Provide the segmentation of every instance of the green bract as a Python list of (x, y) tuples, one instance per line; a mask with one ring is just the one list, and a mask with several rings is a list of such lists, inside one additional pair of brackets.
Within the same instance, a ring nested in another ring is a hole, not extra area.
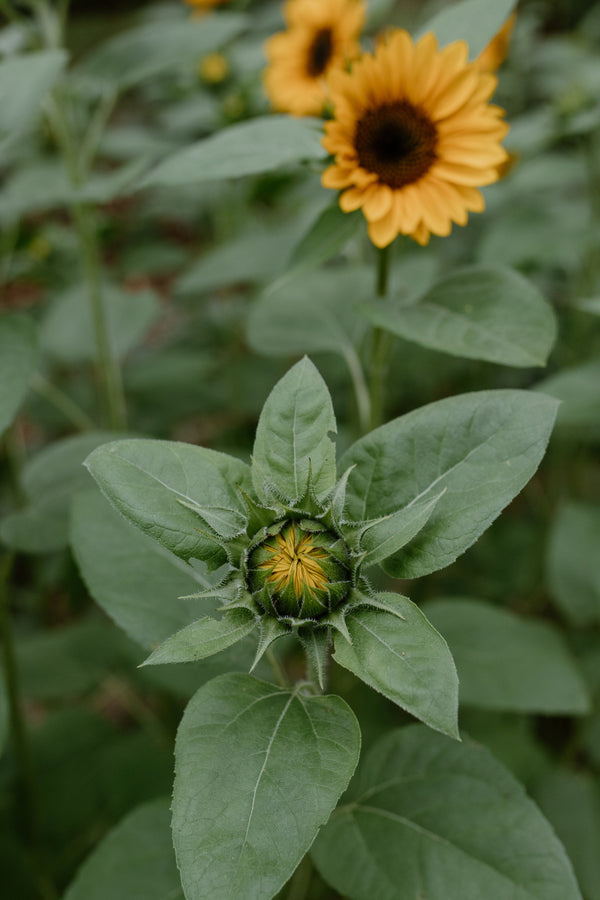
[[(211, 656), (255, 632), (259, 641), (254, 666), (276, 639), (296, 633), (305, 648), (313, 673), (321, 685), (331, 636), (334, 640), (336, 661), (433, 728), (457, 737), (457, 675), (447, 644), (413, 602), (397, 594), (376, 592), (367, 577), (370, 568), (381, 563), (390, 574), (418, 576), (445, 566), (470, 545), (533, 474), (544, 451), (557, 406), (550, 398), (518, 391), (482, 392), (442, 401), (395, 420), (359, 440), (344, 456), (341, 477), (337, 478), (334, 440), (336, 423), (328, 388), (312, 363), (305, 357), (273, 389), (260, 416), (251, 465), (208, 449), (167, 441), (123, 440), (104, 445), (89, 455), (86, 465), (112, 503), (132, 522), (183, 560), (199, 559), (217, 573), (214, 585), (186, 599), (199, 602), (199, 616), (156, 648), (146, 663), (196, 661)], [(222, 618), (202, 615), (211, 600)]]

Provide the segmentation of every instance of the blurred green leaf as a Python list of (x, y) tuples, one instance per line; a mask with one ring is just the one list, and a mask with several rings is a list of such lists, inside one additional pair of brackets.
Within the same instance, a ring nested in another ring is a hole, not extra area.
[(326, 262), (342, 250), (347, 243), (356, 233), (364, 221), (364, 217), (359, 213), (349, 214), (342, 211), (337, 202), (322, 211), (294, 249), (289, 260), (286, 272), (279, 280), (283, 281), (314, 268)]
[(336, 632), (334, 659), (383, 695), (431, 727), (452, 737), (458, 738), (458, 680), (455, 666), (446, 642), (415, 604), (399, 594), (378, 594), (377, 598), (393, 607), (399, 615), (363, 608), (346, 619), (353, 646)]
[(583, 772), (576, 772), (563, 768), (556, 768), (540, 778), (533, 791), (534, 798), (555, 829), (559, 839), (563, 842), (571, 860), (585, 896), (587, 900), (600, 900), (600, 855), (597, 850), (600, 845), (600, 789), (597, 780)]
[(590, 699), (585, 683), (558, 629), (545, 622), (526, 619), (511, 612), (471, 599), (449, 598), (429, 601), (422, 606), (423, 611), (448, 642), (457, 667), (460, 686), (459, 698), (461, 703), (484, 708), (548, 714), (582, 714), (589, 710)]
[(329, 435), (337, 431), (335, 417), (329, 391), (322, 377), (312, 362), (306, 357), (289, 370), (273, 389), (266, 401), (259, 419), (253, 451), (252, 480), (258, 496), (268, 502), (282, 497), (291, 500), (300, 500), (305, 494), (310, 477), (310, 486), (320, 501), (333, 490), (336, 478), (335, 445)]
[(385, 515), (428, 495), (433, 496), (446, 488), (425, 527), (412, 542), (384, 563), (385, 570), (397, 577), (409, 578), (421, 576), (444, 567), (453, 561), (473, 543), (534, 474), (545, 451), (556, 413), (556, 401), (542, 395), (522, 391), (498, 390), (460, 395), (430, 404), (392, 421), (359, 440), (344, 454), (339, 465), (340, 471), (355, 466), (349, 476), (346, 498), (346, 514), (357, 522)]
[(42, 101), (62, 73), (67, 61), (67, 54), (61, 50), (46, 50), (7, 58), (0, 62), (0, 154), (19, 141), (41, 113)]
[(536, 384), (536, 389), (561, 401), (558, 412), (556, 425), (558, 434), (581, 439), (587, 438), (592, 441), (600, 440), (600, 359), (593, 359), (579, 366), (565, 369)]
[(250, 474), (248, 466), (235, 458), (206, 448), (172, 441), (140, 440), (110, 442), (89, 456), (85, 465), (113, 505), (130, 521), (173, 553), (186, 560), (192, 557), (203, 560), (214, 569), (226, 561), (226, 555), (221, 546), (220, 537), (231, 538), (242, 532), (245, 525), (245, 509), (236, 485), (249, 486)]
[(184, 900), (171, 839), (170, 824), (170, 799), (166, 797), (137, 807), (109, 833), (84, 862), (64, 896), (64, 900), (150, 900)]
[(569, 622), (577, 626), (585, 626), (600, 622), (600, 558), (598, 551), (600, 544), (600, 507), (572, 502), (563, 506), (558, 512), (551, 531), (546, 563), (548, 583), (554, 600)]
[(176, 746), (176, 772), (173, 799), (173, 840), (187, 900), (246, 900), (250, 897), (271, 898), (283, 886), (311, 845), (320, 826), (327, 820), (359, 761), (360, 733), (357, 721), (347, 704), (337, 696), (309, 696), (296, 689), (294, 693), (244, 675), (224, 675), (201, 688), (187, 707), (178, 732)]
[(354, 311), (354, 304), (371, 296), (373, 289), (373, 274), (370, 267), (349, 266), (342, 268), (324, 268), (295, 280), (267, 289), (252, 306), (248, 319), (248, 339), (251, 346), (260, 353), (271, 356), (279, 356), (313, 352), (334, 352), (342, 355), (355, 354), (355, 346), (366, 332), (366, 325)]
[(499, 31), (517, 4), (517, 0), (461, 0), (463, 1), (445, 7), (431, 18), (420, 31), (420, 35), (433, 30), (441, 47), (458, 39), (468, 42), (470, 59), (476, 58)]
[(15, 314), (0, 317), (0, 435), (11, 423), (27, 391), (29, 380), (36, 368), (38, 357), (38, 347), (37, 332), (32, 320), (23, 315)]
[(1, 757), (8, 738), (9, 728), (9, 719), (8, 700), (6, 694), (4, 682), (4, 674), (0, 672), (0, 757)]
[(582, 900), (568, 858), (552, 829), (518, 783), (485, 749), (469, 741), (457, 744), (418, 725), (393, 731), (375, 745), (362, 762), (345, 804), (338, 808), (317, 838), (311, 854), (321, 874), (338, 891), (352, 900), (413, 900), (421, 895), (430, 900), (503, 900)]
[(202, 618), (183, 628), (164, 642), (145, 660), (144, 665), (190, 662), (206, 658), (218, 653), (237, 643), (257, 628), (258, 623), (256, 617), (248, 610), (240, 609), (226, 612), (222, 619), (218, 620), (208, 617)]
[(117, 35), (88, 55), (75, 74), (99, 92), (108, 89), (127, 90), (146, 80), (156, 78), (172, 70), (195, 70), (198, 61), (203, 55), (218, 49), (231, 40), (243, 30), (247, 23), (246, 16), (224, 12), (214, 16), (204, 17), (199, 21), (179, 20), (167, 21), (160, 19)]
[(91, 451), (115, 435), (103, 432), (91, 432), (59, 440), (40, 451), (24, 466), (22, 478), (23, 487), (30, 503), (23, 509), (6, 516), (0, 523), (0, 538), (11, 548), (28, 553), (45, 553), (63, 549), (68, 544), (68, 518), (72, 499), (79, 490), (91, 487), (93, 483), (83, 466), (83, 462)]
[(516, 272), (504, 267), (487, 265), (460, 269), (437, 283), (415, 302), (400, 304), (369, 303), (360, 306), (360, 311), (374, 324), (410, 341), (458, 356), (484, 360), (514, 366), (540, 366), (545, 364), (556, 337), (556, 320), (552, 310), (536, 287)]
[(321, 134), (316, 120), (295, 118), (281, 115), (270, 115), (249, 120), (229, 127), (168, 157), (144, 178), (140, 186), (172, 186), (194, 184), (201, 181), (238, 177), (267, 172), (305, 160), (320, 159), (327, 155), (321, 144)]
[[(44, 318), (40, 337), (42, 349), (57, 361), (69, 364), (77, 364), (97, 359), (97, 351), (91, 310), (86, 286), (82, 284), (73, 287), (55, 300)], [(152, 290), (127, 291), (113, 284), (106, 283), (103, 288), (103, 294), (110, 340), (115, 354), (121, 358), (139, 343), (160, 314), (161, 309), (158, 295)]]

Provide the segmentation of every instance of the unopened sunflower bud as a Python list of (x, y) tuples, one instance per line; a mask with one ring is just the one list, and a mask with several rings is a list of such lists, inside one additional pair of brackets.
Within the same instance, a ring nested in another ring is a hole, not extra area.
[(318, 619), (342, 604), (348, 595), (351, 585), (347, 549), (340, 538), (317, 523), (318, 522), (286, 522), (279, 532), (265, 539), (251, 552), (248, 562), (248, 586), (266, 612), (275, 612), (278, 616), (306, 619)]

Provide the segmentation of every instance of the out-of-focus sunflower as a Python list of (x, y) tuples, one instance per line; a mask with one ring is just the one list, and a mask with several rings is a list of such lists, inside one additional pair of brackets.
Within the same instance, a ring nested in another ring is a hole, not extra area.
[(495, 72), (504, 61), (508, 53), (510, 42), (516, 19), (516, 11), (507, 20), (504, 25), (476, 59), (475, 63), (482, 71)]
[(365, 19), (365, 8), (362, 0), (288, 0), (284, 12), (288, 29), (270, 38), (265, 45), (265, 52), (269, 63), (264, 74), (264, 85), (272, 106), (277, 110), (299, 116), (321, 114), (327, 99), (326, 80), (332, 71), (343, 68), (347, 62), (360, 54), (359, 36)]
[(347, 212), (362, 208), (372, 242), (379, 247), (387, 246), (399, 234), (407, 234), (424, 246), (432, 233), (444, 236), (450, 234), (452, 222), (465, 226), (469, 211), (483, 211), (484, 199), (478, 188), (498, 180), (498, 167), (508, 157), (500, 142), (508, 131), (502, 109), (489, 103), (498, 79), (467, 62), (468, 46), (461, 40), (439, 50), (435, 36), (429, 32), (415, 44), (407, 32), (399, 29), (371, 54), (365, 54), (353, 66), (351, 72), (336, 72), (328, 79), (335, 118), (325, 124), (324, 146), (336, 159), (322, 175), (323, 186), (341, 190), (340, 207)]

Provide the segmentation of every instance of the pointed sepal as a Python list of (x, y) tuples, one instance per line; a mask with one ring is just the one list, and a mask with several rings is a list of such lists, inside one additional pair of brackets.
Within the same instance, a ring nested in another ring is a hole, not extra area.
[(272, 644), (272, 643), (280, 638), (290, 634), (290, 628), (288, 627), (279, 620), (265, 616), (260, 619), (260, 636), (255, 658), (251, 667), (250, 672), (254, 671), (264, 654)]
[(308, 626), (304, 626), (298, 630), (298, 636), (305, 652), (309, 663), (309, 671), (316, 679), (322, 691), (325, 687), (330, 638), (329, 631), (327, 628), (316, 628)]

